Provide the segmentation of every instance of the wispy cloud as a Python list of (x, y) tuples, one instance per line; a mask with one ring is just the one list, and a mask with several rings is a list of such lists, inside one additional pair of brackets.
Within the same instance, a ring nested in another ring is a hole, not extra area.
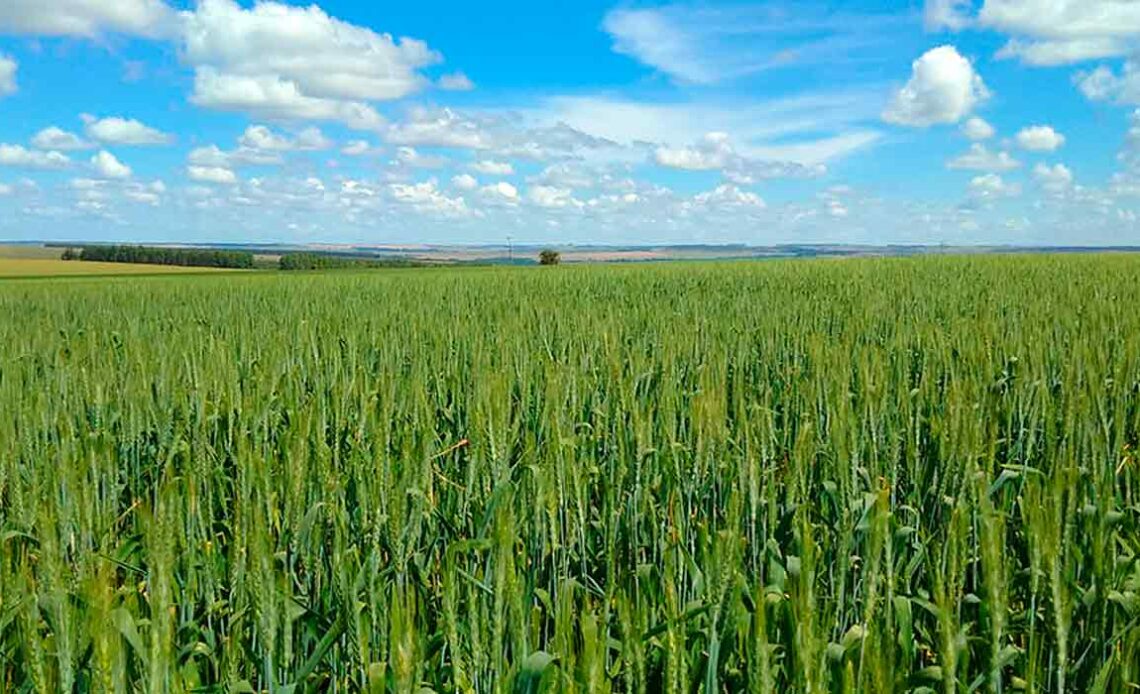
[(744, 7), (713, 7), (679, 4), (655, 8), (610, 10), (601, 26), (613, 38), (613, 49), (663, 73), (680, 82), (702, 85), (718, 84), (773, 69), (820, 64), (841, 59), (848, 63), (868, 54), (867, 48), (888, 43), (890, 34), (919, 23), (917, 15), (855, 15), (829, 12), (799, 3), (795, 8), (781, 4)]
[(881, 109), (884, 90), (879, 84), (867, 88), (806, 94), (773, 100), (673, 101), (651, 101), (627, 99), (603, 95), (551, 96), (527, 114), (530, 118), (563, 123), (594, 136), (627, 146), (640, 144), (658, 146), (683, 147), (702, 140), (710, 131), (730, 134), (738, 153), (748, 157), (811, 164), (825, 163), (869, 146), (882, 137), (874, 124)]

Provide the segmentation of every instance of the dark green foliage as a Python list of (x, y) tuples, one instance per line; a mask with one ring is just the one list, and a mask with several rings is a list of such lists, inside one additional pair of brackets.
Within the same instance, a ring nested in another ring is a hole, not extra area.
[[(192, 248), (135, 246), (127, 245), (94, 245), (82, 247), (78, 252), (78, 259), (88, 261), (219, 268), (244, 269), (252, 268), (254, 264), (253, 254), (249, 252)], [(72, 259), (67, 257), (68, 252), (74, 253), (73, 249), (68, 249), (63, 259)]]
[(279, 268), (286, 271), (309, 270), (352, 269), (417, 267), (422, 265), (414, 261), (396, 258), (390, 259), (376, 259), (348, 257), (322, 253), (304, 252), (282, 254), (279, 263)]
[(558, 251), (550, 249), (545, 249), (540, 252), (539, 257), (539, 263), (544, 266), (557, 265), (561, 263), (561, 255)]

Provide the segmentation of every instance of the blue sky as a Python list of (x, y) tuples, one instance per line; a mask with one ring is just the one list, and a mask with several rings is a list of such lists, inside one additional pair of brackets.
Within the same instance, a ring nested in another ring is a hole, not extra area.
[(1140, 244), (1137, 216), (1140, 171), (1140, 64), (1130, 60), (1140, 43), (1140, 3), (1124, 0), (970, 0), (635, 3), (592, 2), (400, 3), (330, 0), (309, 4), (228, 0), (6, 0), (0, 8), (0, 239), (354, 243), (579, 243), (891, 243)]

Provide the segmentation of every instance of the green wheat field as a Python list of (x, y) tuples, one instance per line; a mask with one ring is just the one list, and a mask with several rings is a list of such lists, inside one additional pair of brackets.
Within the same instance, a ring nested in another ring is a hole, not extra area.
[(1140, 255), (1035, 256), (449, 269), (0, 281), (0, 692), (942, 692), (1130, 692), (1140, 683)]

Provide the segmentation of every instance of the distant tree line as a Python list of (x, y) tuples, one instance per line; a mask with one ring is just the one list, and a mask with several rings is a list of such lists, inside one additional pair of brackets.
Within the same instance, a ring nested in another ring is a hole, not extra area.
[(282, 254), (279, 263), (280, 269), (285, 271), (306, 270), (352, 269), (371, 268), (414, 267), (422, 266), (423, 263), (405, 259), (383, 259), (353, 258), (322, 253), (305, 252)]
[(63, 252), (62, 259), (68, 260), (202, 267), (246, 269), (254, 267), (254, 255), (249, 252), (240, 251), (184, 248), (167, 248), (125, 245), (94, 245), (77, 248), (69, 248)]

